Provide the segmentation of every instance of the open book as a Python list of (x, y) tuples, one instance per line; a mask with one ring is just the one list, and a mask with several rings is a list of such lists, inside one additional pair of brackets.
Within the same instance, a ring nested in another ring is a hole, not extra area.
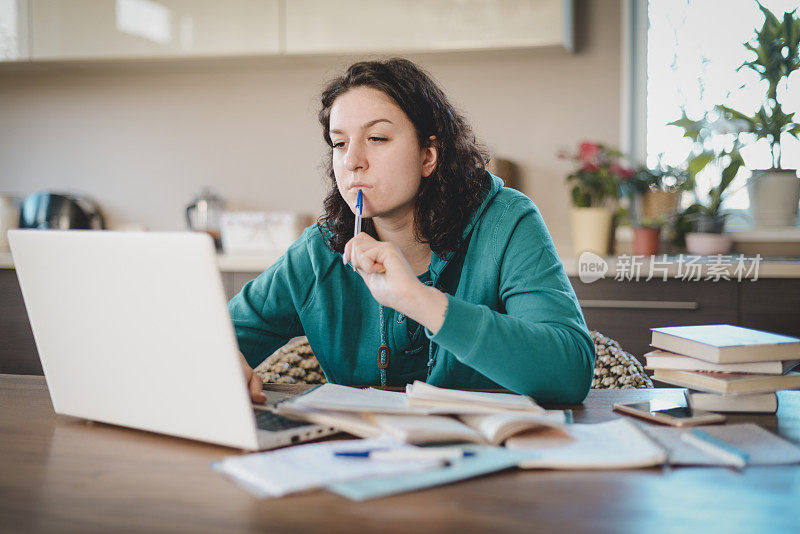
[(462, 415), (457, 418), (439, 415), (418, 416), (410, 415), (396, 415), (374, 414), (364, 416), (379, 428), (382, 435), (388, 436), (402, 442), (416, 444), (431, 443), (462, 442), (485, 443), (499, 445), (511, 436), (522, 432), (547, 428), (560, 428), (567, 424), (567, 418), (564, 411), (557, 410), (540, 414), (518, 413), (502, 413), (482, 415), (478, 414)]
[(440, 388), (418, 381), (407, 387), (407, 393), (387, 391), (372, 388), (364, 389), (332, 384), (325, 384), (300, 395), (279, 403), (275, 407), (276, 413), (285, 417), (333, 427), (357, 436), (367, 438), (387, 436), (397, 441), (411, 444), (463, 442), (501, 444), (510, 436), (529, 430), (551, 427), (559, 428), (568, 422), (564, 410), (546, 411), (529, 397), (508, 393), (475, 392)]
[(417, 381), (407, 386), (406, 393), (369, 388), (359, 388), (327, 383), (280, 403), (284, 407), (300, 408), (344, 412), (397, 414), (478, 414), (506, 412), (544, 414), (545, 410), (533, 401), (530, 397), (509, 393), (479, 392), (439, 388), (423, 382)]
[(342, 412), (357, 412), (405, 414), (425, 414), (431, 412), (427, 409), (409, 406), (404, 393), (370, 388), (359, 388), (327, 383), (310, 389), (306, 392), (279, 403), (282, 408), (292, 408), (309, 409)]
[(368, 438), (386, 436), (400, 442), (415, 444), (457, 442), (501, 444), (509, 437), (526, 431), (547, 428), (560, 428), (568, 423), (567, 412), (559, 410), (548, 411), (542, 414), (520, 412), (516, 413), (476, 414), (462, 415), (458, 418), (442, 415), (391, 414), (385, 413), (359, 413), (339, 411), (321, 410), (289, 404), (280, 404), (275, 411), (285, 417), (333, 427), (359, 437)]
[(413, 407), (428, 408), (440, 413), (454, 413), (458, 414), (481, 413), (522, 412), (542, 414), (546, 411), (531, 398), (527, 396), (510, 393), (478, 392), (441, 388), (419, 381), (413, 383), (406, 386), (406, 394), (408, 405)]

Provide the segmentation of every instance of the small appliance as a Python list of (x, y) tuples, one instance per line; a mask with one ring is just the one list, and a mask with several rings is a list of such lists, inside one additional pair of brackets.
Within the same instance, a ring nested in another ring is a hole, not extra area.
[(103, 217), (97, 203), (82, 195), (67, 193), (41, 192), (27, 196), (24, 200), (20, 211), (19, 228), (50, 229), (104, 229), (105, 225)]

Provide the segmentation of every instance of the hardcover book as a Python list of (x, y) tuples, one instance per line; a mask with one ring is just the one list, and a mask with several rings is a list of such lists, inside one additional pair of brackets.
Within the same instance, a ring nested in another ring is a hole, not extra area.
[(734, 372), (745, 373), (781, 375), (797, 366), (800, 360), (772, 361), (718, 364), (676, 353), (657, 349), (644, 354), (646, 361), (646, 368), (651, 370), (660, 369)]
[(791, 372), (784, 375), (759, 375), (740, 373), (730, 373), (711, 371), (689, 371), (658, 369), (654, 371), (653, 379), (684, 387), (692, 388), (708, 392), (726, 394), (766, 393), (780, 390), (800, 388), (800, 372)]
[(795, 360), (800, 359), (800, 338), (724, 324), (718, 325), (705, 325), (652, 328), (651, 345), (657, 348), (715, 363), (732, 363)]
[(730, 413), (776, 413), (778, 406), (777, 394), (772, 393), (734, 395), (725, 395), (692, 391), (687, 391), (686, 394), (687, 403), (691, 408), (715, 412)]

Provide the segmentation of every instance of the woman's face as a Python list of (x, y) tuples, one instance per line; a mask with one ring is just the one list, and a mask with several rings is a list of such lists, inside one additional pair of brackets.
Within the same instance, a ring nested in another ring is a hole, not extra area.
[(363, 191), (363, 217), (403, 217), (413, 210), (414, 200), (423, 177), (429, 176), (435, 167), (437, 153), (434, 147), (420, 148), (414, 125), (403, 111), (384, 92), (368, 87), (356, 87), (337, 97), (331, 108), (330, 119), (330, 136), (333, 147), (333, 168), (339, 192), (354, 212), (359, 188)]

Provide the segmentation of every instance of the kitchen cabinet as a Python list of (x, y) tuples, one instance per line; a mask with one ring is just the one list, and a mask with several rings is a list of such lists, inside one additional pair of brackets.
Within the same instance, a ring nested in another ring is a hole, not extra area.
[(109, 59), (277, 54), (279, 50), (280, 0), (161, 0), (29, 0), (31, 4), (31, 59), (37, 60), (82, 59)]
[(739, 286), (739, 319), (742, 326), (758, 329), (768, 330), (800, 337), (800, 280), (761, 279), (754, 283), (748, 283), (742, 282)]
[[(800, 337), (800, 278), (761, 278), (757, 280), (685, 281), (678, 279), (639, 281), (598, 280), (592, 283), (584, 283), (572, 276), (571, 281), (582, 307), (588, 326), (618, 341), (624, 349), (639, 358), (649, 350), (650, 327), (726, 323), (766, 330)], [(0, 268), (0, 340), (0, 373), (25, 374), (43, 374), (15, 271), (11, 268)], [(248, 281), (259, 275), (261, 271), (235, 270), (232, 265), (221, 272), (226, 298), (230, 299)]]
[(651, 328), (655, 327), (700, 324), (732, 324), (800, 337), (800, 279), (764, 278), (756, 280), (685, 281), (677, 279), (643, 281), (606, 279), (584, 284), (576, 277), (570, 277), (588, 326), (619, 342), (623, 349), (641, 359), (642, 355), (650, 350)]
[(0, 341), (0, 374), (6, 373), (19, 374), (32, 374), (39, 375), (43, 374), (19, 284), (17, 278), (15, 270), (0, 268)]
[[(0, 268), (0, 341), (0, 373), (41, 375), (43, 372), (15, 270), (11, 268)], [(243, 285), (260, 274), (260, 272), (222, 272), (221, 275), (227, 300), (238, 293)], [(81, 311), (76, 309), (77, 314)]]
[(286, 3), (286, 54), (446, 50), (513, 48), (560, 45), (572, 50), (572, 2), (565, 0), (440, 0), (433, 2), (426, 0), (386, 0), (379, 2), (360, 0), (341, 0), (337, 2), (322, 0), (291, 0)]
[(556, 46), (573, 50), (573, 0), (383, 0), (379, 2), (363, 0), (343, 0), (336, 2), (317, 0), (123, 0), (6, 0), (0, 3), (0, 61), (116, 60), (197, 57), (266, 56), (339, 53), (358, 54), (452, 50), (475, 50)]
[(7, 61), (17, 61), (29, 59), (29, 0), (6, 0), (0, 2), (0, 62)]

